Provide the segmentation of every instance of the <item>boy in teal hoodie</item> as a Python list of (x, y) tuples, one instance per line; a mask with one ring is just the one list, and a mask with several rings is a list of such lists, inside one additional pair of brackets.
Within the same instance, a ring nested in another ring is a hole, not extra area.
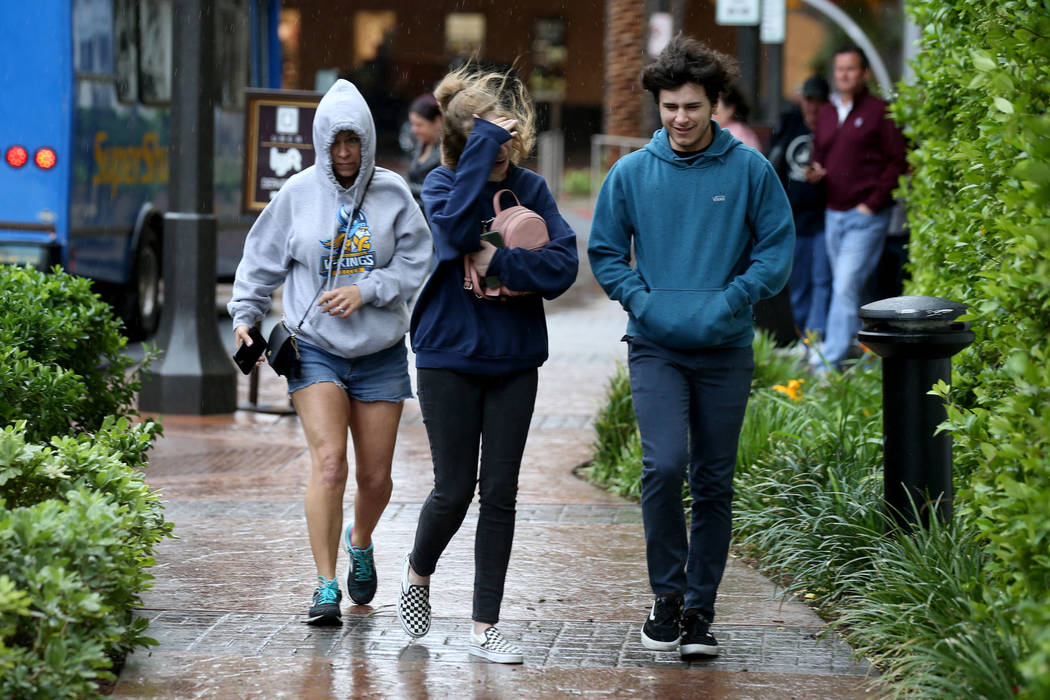
[[(679, 35), (643, 73), (642, 84), (655, 97), (663, 124), (646, 147), (622, 158), (611, 168), (597, 199), (588, 248), (591, 269), (606, 293), (628, 312), (627, 333), (631, 389), (643, 447), (642, 503), (650, 584), (656, 599), (640, 636), (647, 649), (678, 650), (683, 657), (718, 655), (717, 643), (710, 632), (716, 592), (724, 570), (731, 533), (732, 484), (738, 440), (754, 370), (752, 305), (779, 292), (789, 278), (794, 242), (794, 224), (789, 202), (773, 167), (758, 151), (746, 146), (711, 119), (712, 106), (735, 76), (736, 62), (692, 39)], [(686, 530), (680, 487), (687, 476), (693, 501), (689, 534)]]

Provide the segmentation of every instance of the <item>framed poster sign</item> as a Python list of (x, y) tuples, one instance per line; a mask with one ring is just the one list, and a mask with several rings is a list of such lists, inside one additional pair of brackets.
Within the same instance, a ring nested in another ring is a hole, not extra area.
[(322, 94), (316, 92), (281, 90), (247, 89), (245, 93), (245, 141), (244, 145), (243, 212), (248, 213), (259, 213), (291, 176), (314, 164), (315, 156), (312, 141), (312, 124), (314, 115)]

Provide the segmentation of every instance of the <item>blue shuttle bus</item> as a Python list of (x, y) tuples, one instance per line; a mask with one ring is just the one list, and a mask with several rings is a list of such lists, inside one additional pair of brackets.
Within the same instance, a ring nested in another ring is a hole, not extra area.
[[(27, 264), (48, 270), (53, 264), (96, 281), (96, 289), (112, 300), (132, 337), (147, 337), (157, 328), (162, 290), (162, 224), (167, 205), (169, 128), (172, 74), (172, 0), (35, 0), (1, 3), (0, 20), (5, 36), (0, 45), (0, 176), (0, 263)], [(251, 218), (241, 213), (245, 87), (280, 87), (281, 61), (277, 29), (281, 0), (216, 0), (215, 210), (219, 229), (217, 270), (220, 278), (232, 277)]]

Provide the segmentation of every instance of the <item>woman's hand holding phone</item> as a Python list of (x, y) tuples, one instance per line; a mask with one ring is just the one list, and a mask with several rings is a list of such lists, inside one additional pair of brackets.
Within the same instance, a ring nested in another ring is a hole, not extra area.
[(235, 338), (241, 341), (233, 356), (234, 361), (243, 374), (250, 374), (251, 370), (263, 362), (263, 354), (268, 344), (263, 338), (260, 331), (257, 327), (250, 327), (246, 325), (238, 325), (234, 331)]

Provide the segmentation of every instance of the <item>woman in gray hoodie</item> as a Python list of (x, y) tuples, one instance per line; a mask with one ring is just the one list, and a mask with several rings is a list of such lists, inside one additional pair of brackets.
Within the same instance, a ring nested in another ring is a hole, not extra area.
[[(287, 376), (292, 401), (301, 421), (312, 460), (305, 505), (309, 537), (319, 580), (309, 609), (308, 623), (339, 624), (341, 593), (335, 574), (340, 538), (349, 552), (348, 594), (356, 605), (371, 602), (377, 584), (371, 535), (392, 493), (391, 463), (403, 400), (411, 395), (404, 338), (409, 324), (408, 302), (423, 282), (432, 247), (428, 227), (404, 180), (394, 172), (375, 165), (375, 127), (366, 102), (353, 84), (339, 79), (321, 100), (312, 123), (316, 164), (291, 177), (262, 212), (247, 237), (229, 306), (237, 342), (251, 343), (248, 332), (269, 311), (273, 291), (283, 283), (284, 323), (291, 329), (302, 319), (297, 336), (298, 354)], [(354, 500), (354, 521), (342, 532), (342, 503), (348, 471), (347, 429), (353, 439), (357, 490)]]

